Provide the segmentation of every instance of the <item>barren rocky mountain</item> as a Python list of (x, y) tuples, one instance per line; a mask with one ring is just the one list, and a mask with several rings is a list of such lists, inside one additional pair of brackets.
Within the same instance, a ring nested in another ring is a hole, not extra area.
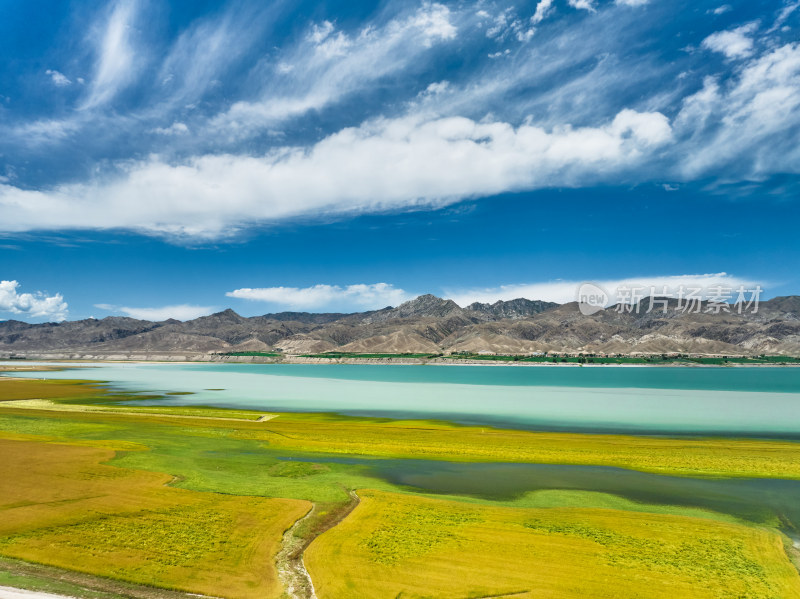
[(350, 352), (413, 353), (487, 352), (519, 354), (547, 351), (555, 352), (628, 353), (775, 354), (800, 355), (800, 296), (781, 297), (759, 303), (757, 312), (715, 311), (706, 303), (691, 313), (679, 310), (675, 300), (646, 300), (632, 309), (611, 308), (584, 316), (576, 303), (560, 304), (522, 299), (485, 304), (475, 303), (463, 308), (452, 301), (425, 294), (400, 306), (356, 314), (318, 314), (289, 312), (245, 318), (230, 310), (184, 322), (173, 320), (154, 322), (118, 317), (33, 325), (15, 320), (0, 322), (0, 357), (51, 354), (65, 356), (141, 356), (178, 353), (193, 355), (247, 351), (299, 354), (332, 351)]

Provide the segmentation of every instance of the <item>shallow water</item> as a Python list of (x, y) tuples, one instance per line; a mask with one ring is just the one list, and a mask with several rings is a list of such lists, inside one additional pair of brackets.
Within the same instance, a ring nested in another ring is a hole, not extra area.
[(171, 395), (156, 401), (161, 405), (203, 405), (262, 410), (327, 412), (400, 418), (438, 418), (471, 424), (511, 426), (520, 428), (587, 431), (778, 436), (793, 438), (800, 436), (800, 368), (780, 367), (714, 368), (658, 367), (645, 368), (601, 367), (421, 366), (343, 365), (141, 364), (99, 364), (95, 367), (52, 372), (26, 372), (13, 375), (59, 379), (78, 378), (108, 381), (118, 390), (162, 394), (187, 391), (192, 395)]
[(786, 532), (797, 531), (800, 526), (800, 481), (772, 479), (710, 479), (667, 476), (612, 467), (513, 463), (470, 463), (399, 459), (372, 459), (311, 455), (295, 455), (289, 459), (320, 463), (333, 462), (367, 467), (367, 474), (413, 490), (438, 494), (471, 496), (500, 501), (512, 500), (532, 491), (547, 490), (568, 490), (589, 491), (617, 495), (639, 503), (701, 508), (756, 522), (764, 522), (777, 517)]

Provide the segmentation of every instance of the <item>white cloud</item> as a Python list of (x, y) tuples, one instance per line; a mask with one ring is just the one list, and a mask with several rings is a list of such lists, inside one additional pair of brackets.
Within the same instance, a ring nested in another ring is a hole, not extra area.
[(369, 26), (352, 33), (337, 31), (331, 22), (312, 26), (309, 33), (294, 47), (286, 50), (280, 62), (275, 65), (271, 60), (257, 68), (258, 72), (274, 69), (276, 77), (264, 77), (266, 83), (259, 99), (234, 102), (230, 108), (212, 120), (210, 129), (214, 134), (233, 139), (239, 139), (258, 134), (281, 120), (300, 116), (312, 110), (322, 109), (358, 91), (368, 89), (382, 77), (401, 72), (420, 61), (422, 56), (436, 44), (454, 39), (458, 30), (449, 8), (439, 4), (423, 4), (409, 14), (403, 14), (379, 26)]
[[(494, 18), (492, 26), (487, 29), (486, 36), (498, 42), (502, 42), (512, 35), (520, 42), (524, 43), (529, 41), (536, 32), (536, 27), (527, 27), (524, 21), (518, 18), (512, 8), (507, 8)], [(535, 24), (536, 15), (539, 14), (537, 9), (537, 13), (530, 20), (531, 24)], [(499, 56), (499, 53), (489, 55), (490, 59)], [(549, 0), (542, 0), (545, 4)]]
[(781, 46), (761, 56), (752, 58), (743, 64), (735, 77), (723, 82), (713, 77), (707, 78), (701, 90), (685, 99), (681, 110), (674, 122), (676, 137), (685, 137), (680, 146), (684, 152), (680, 167), (686, 179), (692, 179), (722, 168), (740, 178), (760, 178), (776, 172), (797, 173), (800, 162), (800, 147), (796, 142), (800, 129), (800, 44), (794, 43)]
[(728, 4), (724, 4), (718, 7), (708, 12), (710, 12), (716, 15), (720, 15), (730, 11), (732, 10), (732, 7)]
[(800, 8), (800, 0), (796, 0), (793, 2), (789, 2), (782, 8), (774, 22), (767, 32), (768, 33), (772, 33), (782, 28), (783, 25), (793, 12)]
[(753, 39), (748, 35), (753, 33), (758, 27), (757, 23), (749, 23), (732, 30), (713, 33), (702, 41), (702, 46), (710, 50), (724, 54), (728, 59), (743, 58), (751, 55), (753, 51)]
[(71, 85), (72, 81), (63, 74), (56, 70), (46, 69), (46, 74), (50, 76), (53, 83), (55, 85), (58, 87), (63, 87)]
[(421, 96), (429, 97), (438, 95), (443, 93), (447, 91), (450, 85), (448, 81), (444, 80), (437, 82), (431, 83), (424, 91), (420, 93), (420, 97)]
[(419, 115), (371, 121), (359, 127), (345, 129), (322, 140), (310, 149), (285, 147), (261, 157), (214, 155), (196, 157), (186, 163), (171, 165), (156, 158), (120, 165), (125, 175), (109, 180), (59, 186), (49, 190), (34, 191), (0, 184), (0, 207), (4, 214), (0, 230), (12, 231), (76, 228), (127, 228), (157, 233), (219, 237), (244, 224), (310, 214), (356, 213), (448, 204), (468, 197), (487, 196), (507, 191), (603, 180), (641, 163), (671, 139), (671, 126), (663, 114), (621, 110), (612, 121), (598, 127), (559, 127), (550, 131), (528, 124), (515, 128), (504, 122), (478, 122), (464, 118), (425, 119)]
[(70, 118), (62, 120), (39, 120), (19, 125), (15, 127), (9, 132), (8, 136), (13, 137), (28, 146), (44, 145), (60, 141), (68, 137), (80, 128), (80, 123), (75, 119)]
[(202, 306), (183, 304), (158, 307), (118, 307), (105, 304), (97, 304), (94, 306), (102, 309), (121, 313), (135, 319), (155, 321), (163, 321), (171, 318), (183, 321), (190, 320), (213, 313), (219, 309), (213, 306)]
[(49, 296), (42, 292), (28, 293), (18, 293), (19, 282), (11, 280), (2, 280), (0, 284), (0, 312), (8, 312), (33, 318), (46, 318), (51, 321), (61, 321), (66, 318), (68, 307), (61, 294)]
[(98, 41), (96, 49), (97, 59), (88, 97), (84, 103), (82, 108), (92, 108), (110, 101), (118, 92), (133, 80), (136, 52), (132, 45), (131, 35), (134, 20), (137, 15), (137, 0), (118, 0), (114, 5), (106, 21), (97, 28), (93, 35)]
[(219, 79), (224, 77), (242, 57), (252, 51), (253, 45), (263, 39), (269, 11), (262, 3), (254, 3), (251, 7), (245, 3), (230, 4), (226, 11), (221, 15), (214, 11), (207, 17), (198, 19), (182, 32), (170, 48), (160, 67), (156, 80), (161, 81), (159, 92), (163, 97), (160, 102), (152, 103), (148, 112), (162, 121), (176, 109), (181, 110), (200, 102), (205, 94), (219, 85)]
[(413, 297), (405, 291), (384, 282), (374, 284), (357, 284), (344, 286), (320, 284), (305, 288), (285, 287), (255, 288), (244, 288), (225, 293), (228, 297), (272, 303), (286, 308), (302, 310), (317, 309), (324, 307), (367, 309), (379, 309), (390, 305), (395, 306)]
[(633, 6), (641, 6), (647, 4), (650, 0), (615, 0), (616, 4), (622, 5)]
[(536, 6), (535, 12), (531, 19), (531, 24), (536, 25), (538, 24), (552, 11), (552, 7), (554, 0), (539, 0)]
[(152, 130), (156, 134), (172, 136), (175, 135), (182, 135), (186, 134), (190, 131), (188, 127), (185, 123), (179, 122), (174, 122), (173, 124), (165, 128), (159, 127)]
[(434, 3), (426, 7), (426, 10), (422, 10), (417, 13), (412, 21), (413, 25), (420, 29), (423, 33), (425, 37), (423, 43), (430, 46), (434, 40), (451, 40), (456, 37), (457, 29), (452, 23), (450, 19), (450, 9), (442, 4)]
[(594, 0), (568, 0), (568, 4), (573, 7), (577, 9), (590, 11), (591, 12), (595, 12)]
[(516, 37), (519, 42), (527, 42), (532, 38), (536, 31), (535, 27), (532, 27), (528, 29), (521, 29), (516, 32)]
[(308, 37), (315, 44), (320, 44), (329, 36), (334, 29), (334, 25), (329, 21), (325, 21), (319, 25), (313, 25)]
[(475, 302), (492, 303), (498, 300), (506, 301), (519, 298), (565, 303), (576, 301), (579, 287), (586, 282), (594, 283), (604, 289), (609, 295), (609, 305), (616, 304), (625, 293), (623, 289), (638, 289), (639, 296), (649, 296), (651, 286), (655, 289), (655, 295), (662, 295), (666, 287), (667, 293), (678, 294), (681, 287), (687, 292), (691, 289), (701, 289), (699, 296), (705, 299), (711, 296), (715, 287), (731, 289), (735, 299), (737, 289), (742, 286), (746, 289), (753, 289), (758, 285), (764, 287), (764, 283), (750, 279), (735, 276), (725, 273), (709, 274), (637, 277), (596, 281), (565, 281), (561, 280), (537, 283), (505, 285), (493, 288), (487, 288), (447, 290), (444, 295), (463, 307)]
[(493, 25), (486, 32), (486, 36), (490, 38), (502, 38), (504, 33), (507, 30), (509, 19), (513, 17), (513, 12), (511, 8), (508, 8), (497, 15), (494, 20)]

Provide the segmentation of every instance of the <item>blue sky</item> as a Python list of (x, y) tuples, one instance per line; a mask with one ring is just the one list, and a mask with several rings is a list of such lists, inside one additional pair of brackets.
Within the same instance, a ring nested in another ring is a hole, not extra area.
[(800, 220), (800, 2), (682, 2), (670, 0), (539, 0), (531, 2), (168, 2), (56, 2), (47, 13), (26, 2), (4, 5), (0, 39), (0, 317), (36, 321), (120, 315), (189, 318), (230, 306), (246, 316), (287, 309), (347, 311), (383, 307), (429, 291), (464, 303), (519, 297), (567, 302), (580, 281), (598, 281), (610, 287), (632, 280), (661, 285), (687, 281), (765, 288), (765, 297), (799, 293), (797, 225)]

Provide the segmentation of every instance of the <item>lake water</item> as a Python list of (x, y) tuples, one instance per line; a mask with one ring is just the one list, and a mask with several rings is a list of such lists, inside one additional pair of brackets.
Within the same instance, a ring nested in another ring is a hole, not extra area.
[[(54, 372), (8, 373), (12, 376), (108, 381), (113, 389), (133, 393), (160, 394), (159, 405), (202, 405), (276, 411), (320, 411), (346, 414), (416, 418), (442, 418), (466, 423), (503, 425), (532, 429), (697, 434), (728, 434), (800, 438), (800, 368), (684, 368), (452, 366), (176, 364), (100, 364)], [(335, 462), (365, 469), (368, 474), (411, 489), (432, 493), (510, 499), (531, 491), (552, 489), (593, 491), (616, 495), (640, 502), (704, 508), (761, 523), (777, 516), (783, 529), (800, 547), (800, 481), (753, 479), (708, 479), (673, 477), (600, 466), (447, 462), (296, 454), (286, 459), (316, 462)], [(181, 391), (191, 395), (165, 395)]]
[(530, 429), (617, 432), (705, 434), (800, 437), (800, 367), (764, 367), (693, 368), (681, 367), (609, 367), (370, 365), (196, 364), (123, 363), (54, 372), (13, 373), (17, 375), (58, 379), (78, 378), (107, 381), (116, 389), (128, 392), (156, 393), (187, 392), (191, 395), (167, 396), (157, 402), (162, 405), (202, 405), (271, 411), (306, 411), (407, 418), (440, 418), (464, 423), (506, 426)]

